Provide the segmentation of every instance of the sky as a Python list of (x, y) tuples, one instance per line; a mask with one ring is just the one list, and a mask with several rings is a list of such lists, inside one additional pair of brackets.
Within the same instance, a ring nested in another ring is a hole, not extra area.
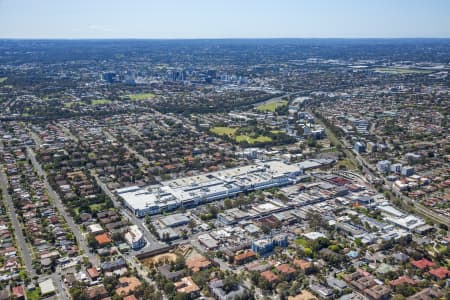
[(386, 38), (441, 37), (450, 38), (450, 0), (158, 0), (0, 0), (0, 38), (67, 38), (71, 39), (86, 38), (161, 38), (165, 39), (178, 38)]

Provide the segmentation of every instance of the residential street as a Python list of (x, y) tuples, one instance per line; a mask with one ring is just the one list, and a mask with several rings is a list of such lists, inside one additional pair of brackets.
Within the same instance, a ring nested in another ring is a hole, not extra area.
[(29, 248), (24, 235), (22, 231), (22, 226), (18, 220), (16, 211), (11, 198), (8, 192), (8, 183), (7, 178), (2, 166), (0, 173), (0, 184), (3, 194), (3, 199), (5, 199), (6, 204), (9, 217), (12, 223), (17, 243), (19, 248), (28, 274), (30, 278), (35, 277), (36, 273), (32, 265), (32, 261), (31, 252)]
[(87, 241), (84, 235), (81, 231), (79, 227), (73, 220), (73, 219), (66, 210), (59, 195), (55, 192), (48, 182), (46, 174), (37, 160), (35, 154), (31, 148), (27, 148), (27, 156), (31, 161), (37, 173), (44, 179), (45, 185), (48, 191), (50, 196), (54, 201), (56, 207), (65, 220), (67, 224), (75, 236), (79, 246), (82, 251), (88, 256), (89, 260), (93, 266), (99, 266), (99, 261), (96, 255), (90, 252), (88, 246)]
[(156, 237), (150, 232), (144, 224), (143, 219), (140, 219), (124, 208), (123, 208), (121, 204), (118, 200), (116, 195), (112, 193), (106, 185), (99, 179), (98, 175), (91, 171), (91, 175), (95, 178), (97, 183), (106, 195), (107, 195), (111, 198), (113, 202), (115, 207), (120, 208), (122, 214), (130, 220), (130, 222), (138, 226), (147, 241), (147, 244), (145, 248), (141, 250), (153, 250), (159, 248), (165, 247), (167, 245), (158, 241)]

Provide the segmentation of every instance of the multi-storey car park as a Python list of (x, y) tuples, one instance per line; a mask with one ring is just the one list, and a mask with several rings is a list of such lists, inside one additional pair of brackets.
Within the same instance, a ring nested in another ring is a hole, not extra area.
[(168, 211), (173, 210), (179, 207), (193, 207), (200, 204), (218, 200), (234, 196), (238, 193), (288, 185), (296, 182), (296, 178), (304, 173), (302, 169), (298, 164), (287, 164), (281, 161), (274, 160), (270, 161), (265, 161), (245, 166), (218, 171), (190, 177), (185, 177), (173, 180), (163, 181), (160, 185), (143, 188), (137, 186), (133, 186), (116, 190), (116, 192), (124, 201), (125, 206), (131, 210), (137, 216), (142, 217), (148, 214), (157, 214), (163, 211)]

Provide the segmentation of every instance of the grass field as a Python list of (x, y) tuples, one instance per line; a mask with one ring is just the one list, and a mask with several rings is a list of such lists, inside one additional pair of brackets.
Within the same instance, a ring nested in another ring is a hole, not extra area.
[(261, 105), (256, 108), (257, 110), (262, 112), (266, 112), (270, 111), (271, 112), (275, 112), (278, 107), (280, 107), (284, 106), (288, 104), (288, 101), (284, 100), (277, 102), (272, 102), (264, 104)]
[(26, 294), (26, 298), (29, 300), (39, 300), (40, 298), (40, 288), (38, 287), (31, 291), (29, 290), (27, 290)]
[(95, 212), (93, 211), (97, 212), (100, 211), (103, 207), (103, 205), (101, 204), (93, 204), (89, 205), (89, 206), (91, 210), (91, 211)]
[(105, 99), (95, 99), (97, 100), (93, 100), (91, 101), (92, 105), (99, 105), (111, 103), (111, 100)]
[(86, 103), (84, 102), (79, 101), (76, 101), (72, 102), (66, 102), (62, 105), (66, 108), (71, 108), (75, 105), (86, 105)]
[(245, 135), (240, 135), (235, 137), (236, 142), (240, 143), (241, 142), (246, 142), (250, 144), (259, 143), (271, 142), (273, 140), (269, 137), (265, 136), (259, 136), (255, 138)]
[(299, 238), (295, 240), (295, 242), (296, 244), (304, 247), (308, 247), (308, 243), (305, 239)]
[(339, 168), (341, 166), (345, 167), (348, 170), (355, 170), (356, 168), (356, 167), (352, 161), (348, 159), (344, 159), (339, 161), (338, 162), (336, 166)]
[(155, 94), (151, 93), (138, 93), (136, 94), (131, 94), (124, 96), (131, 100), (136, 101), (150, 99), (155, 97)]
[(238, 135), (235, 135), (239, 128), (227, 127), (214, 127), (210, 129), (210, 131), (218, 135), (227, 136), (234, 139), (237, 143), (241, 143), (246, 142), (250, 144), (259, 143), (264, 143), (271, 142), (272, 138), (264, 135), (256, 136), (258, 137), (253, 137), (249, 135), (242, 134)]
[(223, 127), (213, 127), (210, 131), (215, 134), (220, 135), (227, 135), (231, 137), (234, 136), (234, 135), (238, 129), (239, 128)]
[(428, 70), (416, 69), (396, 68), (375, 68), (374, 71), (378, 73), (398, 74), (429, 74), (433, 72), (433, 71)]
[(259, 143), (271, 142), (272, 138), (262, 135), (255, 137), (254, 137), (247, 135), (235, 135), (239, 128), (225, 127), (213, 127), (210, 131), (215, 134), (222, 136), (228, 136), (233, 139), (238, 143), (246, 142), (250, 144)]
[(2, 83), (8, 79), (8, 77), (0, 77), (0, 83)]

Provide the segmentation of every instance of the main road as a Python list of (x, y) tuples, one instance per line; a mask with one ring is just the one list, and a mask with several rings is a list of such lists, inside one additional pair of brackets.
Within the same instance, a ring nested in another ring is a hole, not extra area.
[(148, 229), (144, 224), (143, 220), (138, 218), (124, 207), (122, 205), (115, 194), (109, 189), (105, 183), (104, 184), (94, 171), (91, 171), (91, 174), (95, 179), (97, 183), (105, 194), (110, 197), (113, 202), (114, 206), (119, 209), (124, 216), (129, 219), (130, 222), (138, 226), (138, 227), (143, 234), (148, 244), (143, 250), (152, 250), (165, 247), (167, 246), (167, 244), (161, 243)]
[[(434, 211), (415, 201), (401, 193), (395, 190), (392, 186), (384, 185), (383, 188), (391, 191), (405, 204), (414, 208), (415, 212), (419, 215), (421, 215), (430, 219), (435, 222), (446, 225), (448, 227), (450, 227), (450, 218)], [(318, 118), (321, 125), (326, 129), (326, 133), (329, 137), (332, 143), (341, 145), (343, 150), (350, 159), (356, 164), (362, 167), (362, 170), (364, 174), (371, 176), (372, 179), (376, 179), (379, 177), (371, 170), (374, 167), (367, 163), (364, 157), (354, 153), (347, 149), (351, 146), (345, 141), (342, 143), (324, 123)], [(385, 183), (387, 178), (384, 178)]]
[(27, 155), (31, 162), (34, 168), (38, 174), (43, 180), (48, 191), (50, 197), (54, 200), (54, 204), (75, 236), (79, 246), (82, 251), (88, 256), (89, 260), (93, 266), (99, 266), (99, 261), (96, 255), (91, 252), (88, 246), (87, 241), (84, 235), (81, 231), (79, 227), (74, 221), (73, 219), (66, 210), (64, 205), (59, 195), (55, 191), (49, 183), (47, 177), (46, 172), (42, 168), (40, 164), (37, 160), (34, 151), (28, 147), (27, 150)]

